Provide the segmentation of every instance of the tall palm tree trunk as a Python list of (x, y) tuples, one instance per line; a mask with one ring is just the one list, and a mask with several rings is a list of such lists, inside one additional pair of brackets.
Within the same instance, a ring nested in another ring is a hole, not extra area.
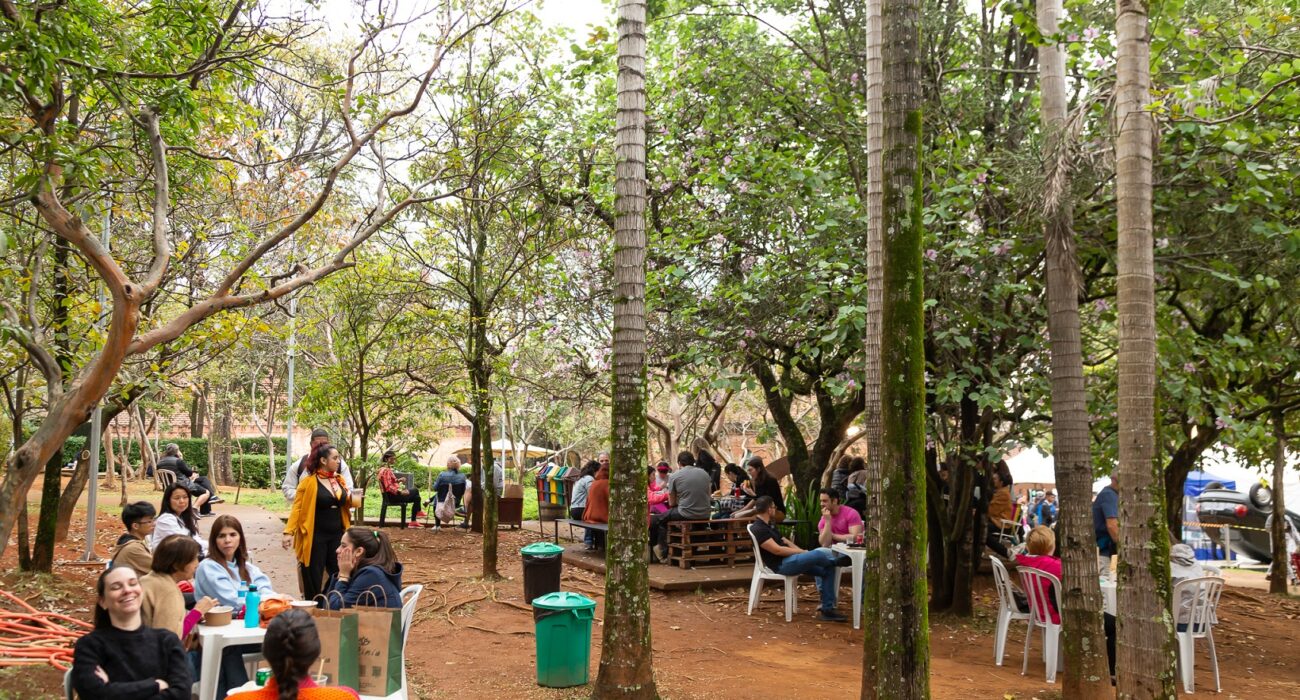
[[(1092, 469), (1087, 398), (1083, 368), (1078, 301), (1080, 273), (1073, 230), (1069, 149), (1066, 129), (1067, 107), (1064, 53), (1056, 43), (1039, 47), (1041, 117), (1044, 135), (1044, 223), (1051, 360), (1052, 428), (1056, 481), (1060, 499), (1060, 520), (1057, 530), (1063, 570), (1062, 619), (1067, 633), (1063, 636), (1061, 651), (1065, 657), (1063, 696), (1089, 700), (1112, 698), (1101, 617), (1102, 603), (1090, 509)], [(1061, 0), (1037, 0), (1037, 19), (1043, 37), (1056, 36), (1063, 11)]]
[(1117, 282), (1119, 334), (1118, 383), (1120, 525), (1117, 662), (1119, 698), (1175, 698), (1173, 632), (1168, 611), (1170, 593), (1169, 544), (1161, 469), (1155, 457), (1155, 394), (1156, 360), (1152, 197), (1153, 119), (1146, 109), (1150, 101), (1150, 44), (1147, 7), (1143, 0), (1117, 0), (1116, 150), (1118, 221)]
[(882, 30), (881, 25), (882, 0), (868, 0), (866, 7), (866, 51), (867, 197), (867, 309), (865, 335), (864, 389), (864, 438), (867, 448), (868, 491), (864, 535), (867, 556), (864, 573), (863, 610), (864, 649), (861, 690), (862, 700), (876, 700), (880, 646), (880, 510), (882, 483), (882, 433), (880, 396), (881, 380), (880, 353), (883, 285), (882, 240), (884, 221), (882, 216), (883, 180), (882, 176), (883, 118)]
[(645, 460), (647, 452), (646, 415), (645, 234), (644, 214), (647, 194), (645, 163), (645, 110), (646, 2), (642, 0), (619, 0), (618, 7), (616, 150), (613, 342), (613, 375), (610, 498), (605, 611), (601, 659), (593, 698), (657, 698), (657, 692), (653, 678), (646, 531), (647, 513)]

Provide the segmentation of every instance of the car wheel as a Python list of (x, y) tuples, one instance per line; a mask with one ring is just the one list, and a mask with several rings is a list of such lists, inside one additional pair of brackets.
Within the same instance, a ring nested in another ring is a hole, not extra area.
[(1254, 506), (1262, 511), (1271, 511), (1272, 505), (1272, 495), (1270, 487), (1257, 483), (1251, 486), (1248, 495), (1250, 501)]

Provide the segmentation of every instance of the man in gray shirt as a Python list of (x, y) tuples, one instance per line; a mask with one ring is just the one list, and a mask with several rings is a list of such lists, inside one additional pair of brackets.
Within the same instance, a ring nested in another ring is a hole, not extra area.
[[(281, 489), (286, 501), (291, 503), (295, 498), (297, 487), (306, 464), (306, 461), (316, 449), (331, 442), (329, 432), (321, 428), (317, 428), (312, 431), (309, 450), (294, 465), (287, 465)], [(354, 483), (347, 463), (340, 458), (340, 473), (347, 489), (352, 489)]]
[(711, 493), (712, 481), (709, 473), (695, 465), (695, 459), (692, 453), (684, 451), (677, 456), (678, 470), (670, 476), (668, 483), (669, 504), (670, 508), (668, 512), (654, 516), (651, 530), (652, 560), (664, 562), (667, 558), (667, 523), (676, 520), (709, 520), (711, 513)]

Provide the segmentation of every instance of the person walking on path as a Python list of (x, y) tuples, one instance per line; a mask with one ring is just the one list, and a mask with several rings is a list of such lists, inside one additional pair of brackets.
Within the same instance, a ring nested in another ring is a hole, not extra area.
[(302, 594), (306, 599), (324, 593), (330, 579), (338, 573), (337, 549), (341, 543), (343, 534), (350, 525), (349, 509), (351, 494), (339, 472), (341, 461), (337, 448), (324, 443), (314, 451), (308, 460), (304, 476), (298, 484), (289, 518), (283, 531), (282, 546), (286, 549), (293, 547), (298, 561)]

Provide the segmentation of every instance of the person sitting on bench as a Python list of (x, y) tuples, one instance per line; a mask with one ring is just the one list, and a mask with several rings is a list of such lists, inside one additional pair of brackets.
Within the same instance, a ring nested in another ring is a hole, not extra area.
[[(585, 512), (590, 486), (595, 482), (595, 474), (600, 470), (600, 463), (595, 460), (589, 460), (582, 468), (580, 477), (575, 483), (571, 493), (570, 508), (570, 520), (581, 521)], [(595, 543), (592, 530), (588, 529), (584, 531), (584, 540), (588, 550), (594, 549)]]
[(684, 450), (677, 457), (679, 469), (670, 476), (668, 484), (669, 510), (664, 514), (654, 516), (651, 531), (651, 561), (666, 561), (668, 557), (667, 540), (668, 522), (682, 520), (709, 520), (712, 512), (711, 496), (712, 482), (710, 475), (696, 465), (694, 454)]
[[(467, 480), (466, 476), (459, 471), (462, 462), (457, 456), (452, 455), (447, 458), (446, 469), (440, 473), (434, 483), (435, 494), (434, 498), (438, 504), (446, 501), (449, 495), (453, 498), (456, 506), (460, 505), (465, 495)], [(450, 524), (453, 518), (444, 518), (435, 511), (441, 524)]]
[(196, 500), (199, 516), (206, 516), (211, 514), (211, 505), (223, 502), (217, 495), (215, 487), (206, 476), (198, 475), (184, 460), (180, 447), (175, 443), (169, 443), (164, 448), (164, 455), (156, 465), (158, 469), (172, 472), (175, 476), (175, 482), (183, 484), (196, 499), (207, 493), (207, 498), (202, 501)]
[(398, 481), (393, 469), (395, 462), (395, 452), (389, 449), (383, 455), (380, 469), (378, 473), (381, 487), (388, 504), (412, 504), (409, 527), (419, 527), (417, 520), (426, 516), (421, 507), (422, 503), (418, 489), (407, 489), (404, 483)]
[[(587, 498), (582, 520), (589, 523), (608, 523), (609, 513), (609, 465), (602, 465), (595, 475), (595, 479), (588, 489)], [(585, 548), (588, 552), (603, 548), (605, 544), (605, 533), (597, 530), (587, 529), (592, 538)]]

